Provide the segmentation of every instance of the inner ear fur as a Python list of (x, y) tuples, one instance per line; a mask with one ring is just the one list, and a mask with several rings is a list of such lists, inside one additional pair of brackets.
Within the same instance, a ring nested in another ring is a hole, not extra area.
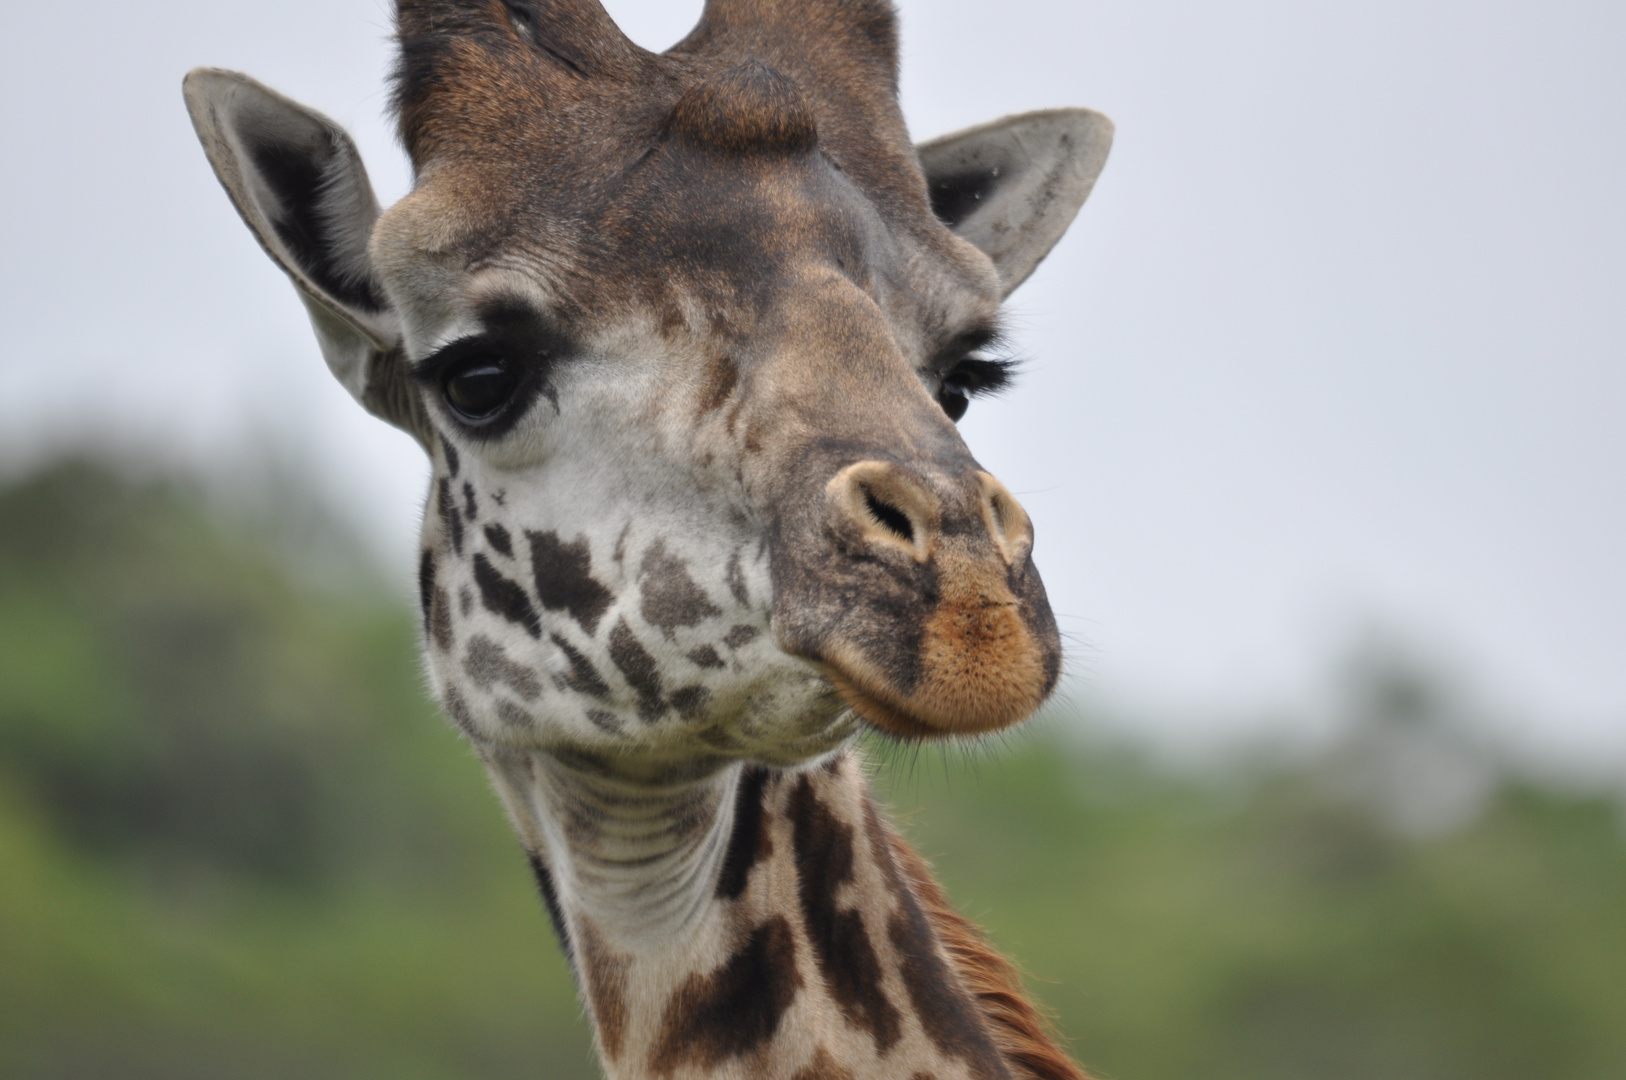
[(332, 120), (269, 89), (243, 73), (201, 67), (189, 73), (182, 84), (185, 101), (207, 158), (238, 212), (268, 254), (290, 278), (309, 313), (320, 347), (333, 374), (368, 410), (425, 441), (428, 431), (421, 407), (401, 372), (399, 323), (374, 273), (366, 245), (381, 211), (360, 156), (350, 136)]
[(1073, 108), (1019, 114), (922, 143), (916, 148), (935, 215), (959, 235), (990, 256), (999, 274), (1003, 293), (1008, 295), (1027, 278), (1065, 232), (1090, 193), (1110, 151), (1114, 128), (1109, 118), (1091, 110)]

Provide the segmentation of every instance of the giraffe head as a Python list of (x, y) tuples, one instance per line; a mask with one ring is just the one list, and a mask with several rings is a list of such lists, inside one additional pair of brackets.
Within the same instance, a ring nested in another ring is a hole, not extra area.
[(974, 460), (954, 426), (973, 394), (1000, 387), (1006, 369), (983, 352), (999, 335), (999, 304), (1057, 241), (1086, 197), (1110, 145), (1110, 123), (1083, 109), (1025, 115), (915, 148), (897, 106), (895, 20), (885, 0), (711, 0), (696, 31), (663, 55), (627, 41), (595, 0), (401, 0), (395, 106), (416, 177), (412, 193), (382, 214), (352, 142), (334, 123), (239, 74), (201, 68), (187, 77), (186, 99), (210, 160), (244, 219), (300, 292), (331, 370), (364, 407), (418, 437), (433, 462), (419, 574), (429, 673), (451, 716), (478, 743), (591, 753), (631, 748), (793, 763), (835, 746), (860, 721), (907, 738), (990, 731), (1026, 718), (1054, 688), (1060, 664), (1059, 636), (1032, 558), (1033, 528), (1018, 501)]

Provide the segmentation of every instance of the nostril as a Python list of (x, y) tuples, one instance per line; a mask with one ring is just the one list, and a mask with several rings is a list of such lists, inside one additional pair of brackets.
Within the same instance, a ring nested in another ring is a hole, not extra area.
[(914, 528), (909, 516), (896, 507), (881, 500), (870, 490), (866, 487), (864, 493), (866, 508), (876, 521), (907, 543), (914, 544)]
[(870, 555), (886, 549), (898, 554), (899, 549), (921, 564), (931, 559), (940, 525), (941, 501), (924, 481), (891, 462), (861, 461), (842, 468), (825, 486), (834, 529), (831, 539), (856, 554)]
[(1008, 565), (1014, 565), (1030, 553), (1033, 538), (1031, 523), (1020, 503), (991, 475), (982, 472), (980, 479), (982, 490), (982, 514), (990, 536)]

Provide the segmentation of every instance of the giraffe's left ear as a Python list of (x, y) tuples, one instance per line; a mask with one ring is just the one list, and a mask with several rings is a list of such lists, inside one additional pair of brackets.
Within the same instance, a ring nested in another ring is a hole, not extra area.
[(1114, 124), (1101, 114), (1085, 109), (1063, 109), (1020, 114), (933, 140), (917, 147), (934, 214), (956, 233), (989, 255), (999, 274), (1005, 296), (1024, 281), (1065, 232), (1092, 189), (1110, 151)]
[(289, 276), (308, 312), (325, 360), (335, 377), (367, 410), (427, 442), (428, 430), (420, 403), (401, 370), (399, 321), (380, 286), (366, 249), (380, 209), (355, 145), (343, 129), (328, 118), (239, 73), (201, 67), (189, 73), (183, 84), (184, 99), (210, 164), (243, 219), (272, 260)]

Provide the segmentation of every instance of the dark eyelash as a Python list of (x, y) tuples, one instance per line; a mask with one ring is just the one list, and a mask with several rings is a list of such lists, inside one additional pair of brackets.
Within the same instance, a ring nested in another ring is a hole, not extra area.
[(953, 387), (966, 397), (998, 395), (1012, 387), (1021, 365), (1020, 360), (1007, 352), (1008, 343), (1001, 322), (993, 321), (976, 326), (960, 335), (946, 352), (945, 360), (952, 360), (940, 366), (942, 384), (946, 387)]
[(1013, 385), (1020, 366), (1019, 361), (1013, 358), (991, 358), (976, 356), (968, 356), (955, 363), (943, 376), (943, 383), (959, 388), (969, 396), (997, 395), (1006, 391)]

